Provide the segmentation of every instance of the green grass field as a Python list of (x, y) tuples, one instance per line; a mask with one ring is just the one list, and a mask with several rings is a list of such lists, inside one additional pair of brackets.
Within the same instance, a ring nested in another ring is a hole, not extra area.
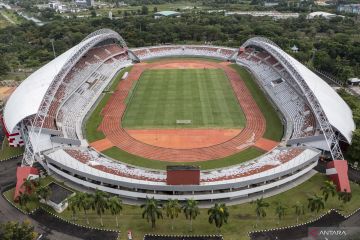
[[(282, 130), (283, 131), (281, 122), (276, 112), (252, 77), (250, 73), (243, 68), (237, 65), (231, 65), (237, 71), (244, 81), (265, 117), (267, 124), (265, 135), (265, 137), (275, 140), (280, 140), (282, 136)], [(104, 138), (104, 134), (97, 129), (102, 120), (101, 111), (108, 101), (112, 93), (116, 88), (124, 71), (129, 71), (129, 68), (119, 73), (109, 88), (109, 92), (105, 92), (102, 98), (87, 120), (86, 125), (86, 136), (89, 142), (99, 140)], [(143, 167), (149, 167), (157, 169), (164, 169), (169, 163), (167, 162), (152, 160), (130, 154), (118, 148), (114, 147), (102, 152), (104, 154), (114, 159), (133, 165)], [(201, 169), (211, 169), (233, 165), (253, 159), (263, 154), (263, 152), (256, 148), (250, 148), (242, 152), (222, 159), (216, 159), (197, 163), (201, 166)], [(132, 89), (132, 94), (136, 94), (138, 89)], [(128, 98), (128, 104), (132, 104), (133, 99)], [(231, 86), (227, 88), (232, 95)], [(236, 99), (233, 101), (237, 104)]]
[(7, 138), (5, 137), (2, 144), (1, 143), (0, 156), (0, 161), (5, 160), (11, 157), (17, 156), (23, 153), (24, 151), (24, 147), (10, 147), (8, 144)]
[[(124, 128), (229, 128), (243, 128), (245, 124), (245, 118), (228, 79), (224, 71), (220, 69), (159, 69), (144, 71), (130, 98), (125, 115), (122, 122)], [(177, 124), (176, 120), (191, 120), (191, 124)]]
[[(167, 165), (173, 165), (175, 162), (170, 162), (154, 160), (144, 158), (126, 152), (116, 147), (111, 148), (106, 150), (102, 152), (104, 154), (116, 160), (133, 165), (148, 168), (165, 170)], [(239, 164), (255, 158), (265, 153), (263, 151), (255, 147), (251, 147), (234, 155), (232, 155), (224, 158), (211, 160), (206, 161), (196, 162), (196, 165), (200, 167), (202, 170), (211, 169), (229, 166)], [(189, 163), (176, 162), (177, 165), (189, 165)]]

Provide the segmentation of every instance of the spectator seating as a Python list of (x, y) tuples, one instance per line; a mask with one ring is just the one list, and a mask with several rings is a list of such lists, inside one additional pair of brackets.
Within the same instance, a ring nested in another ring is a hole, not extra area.
[(291, 128), (288, 138), (298, 138), (310, 136), (315, 134), (316, 126), (316, 120), (314, 115), (310, 110), (310, 108), (300, 93), (301, 92), (298, 86), (286, 71), (280, 71), (284, 68), (278, 63), (276, 59), (267, 53), (261, 52), (257, 52), (253, 49), (248, 49), (237, 58), (237, 61), (249, 67), (256, 76), (258, 80), (272, 99), (281, 110), (285, 112), (285, 117), (287, 117), (288, 128)]

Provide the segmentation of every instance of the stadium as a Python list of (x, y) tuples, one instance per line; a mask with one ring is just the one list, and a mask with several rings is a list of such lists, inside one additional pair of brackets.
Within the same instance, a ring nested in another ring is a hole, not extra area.
[[(193, 199), (206, 203), (214, 200), (235, 201), (261, 195), (306, 179), (306, 175), (316, 166), (320, 156), (328, 156), (334, 160), (344, 160), (342, 150), (351, 143), (351, 136), (355, 126), (350, 108), (327, 83), (268, 39), (257, 37), (251, 38), (238, 48), (232, 48), (208, 45), (168, 45), (128, 49), (125, 40), (117, 33), (108, 29), (101, 29), (89, 35), (81, 42), (30, 75), (12, 94), (5, 105), (3, 119), (9, 143), (13, 146), (25, 146), (23, 165), (30, 166), (38, 162), (50, 173), (87, 188), (103, 190), (129, 200), (142, 201), (150, 196), (160, 200), (175, 199), (182, 200)], [(158, 169), (156, 161), (164, 164), (168, 169)], [(254, 85), (244, 78), (247, 73)]]

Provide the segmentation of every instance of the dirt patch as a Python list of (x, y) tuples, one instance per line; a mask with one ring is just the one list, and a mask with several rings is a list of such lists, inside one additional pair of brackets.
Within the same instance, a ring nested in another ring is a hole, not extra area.
[(136, 140), (152, 145), (165, 148), (182, 149), (189, 149), (207, 147), (219, 144), (228, 141), (239, 134), (241, 131), (241, 129), (148, 129), (144, 130), (132, 129), (126, 129), (127, 133)]
[(110, 148), (114, 146), (114, 145), (109, 139), (106, 138), (90, 143), (90, 146), (94, 148), (95, 149), (100, 152)]
[(255, 144), (255, 146), (265, 151), (270, 151), (278, 145), (279, 143), (275, 141), (264, 138), (260, 138)]

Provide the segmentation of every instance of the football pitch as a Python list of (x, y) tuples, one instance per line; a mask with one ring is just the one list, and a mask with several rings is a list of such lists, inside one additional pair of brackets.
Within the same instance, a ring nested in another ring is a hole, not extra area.
[(157, 128), (244, 128), (246, 120), (228, 79), (225, 73), (222, 69), (152, 69), (145, 70), (129, 95), (127, 101), (127, 108), (122, 120), (122, 127), (132, 129)]

